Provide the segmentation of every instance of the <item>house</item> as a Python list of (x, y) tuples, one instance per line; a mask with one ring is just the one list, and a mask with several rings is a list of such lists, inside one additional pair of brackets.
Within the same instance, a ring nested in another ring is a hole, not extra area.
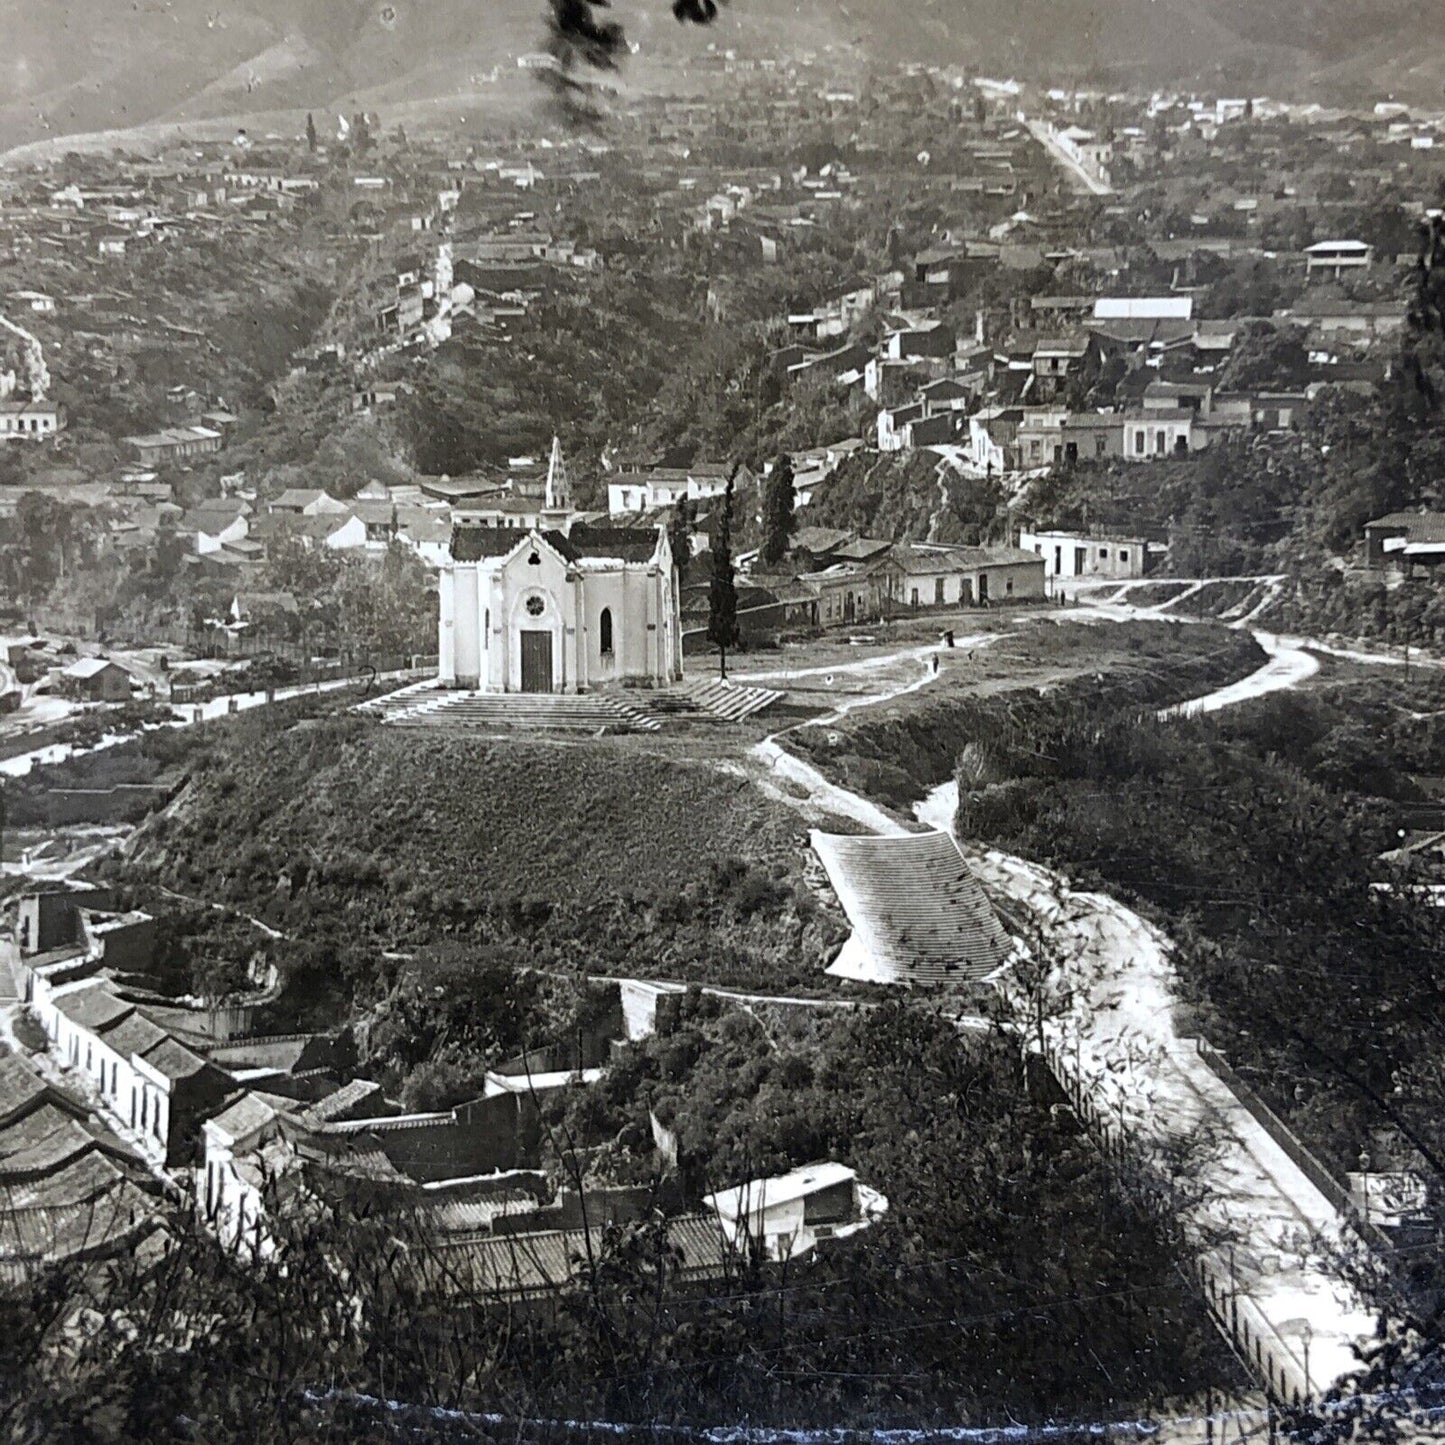
[(836, 1162), (820, 1162), (789, 1171), (785, 1174), (751, 1181), (704, 1197), (703, 1204), (713, 1214), (730, 1244), (755, 1250), (762, 1257), (778, 1262), (802, 1259), (812, 1253), (823, 1240), (849, 1237), (869, 1227), (887, 1212), (887, 1199), (858, 1182), (854, 1169)]
[(1433, 568), (1445, 560), (1445, 514), (1421, 511), (1392, 513), (1366, 523), (1364, 529), (1366, 566), (1371, 568), (1400, 567), (1408, 570), (1416, 564)]
[[(678, 468), (655, 467), (642, 474), (627, 474), (622, 480), (608, 484), (608, 510), (610, 514), (645, 513), (672, 506), (685, 499), (695, 502), (708, 500), (724, 495), (732, 469), (721, 463), (699, 463), (688, 467)], [(743, 496), (757, 486), (757, 478), (745, 465), (737, 469), (734, 483), (735, 491)]]
[(1070, 415), (1066, 408), (1032, 407), (1023, 409), (1017, 429), (1016, 440), (1019, 465), (1026, 470), (1038, 470), (1062, 463), (1065, 457), (1063, 428)]
[(1141, 461), (1155, 458), (1187, 454), (1191, 448), (1195, 415), (1188, 409), (1162, 409), (1143, 409), (1125, 414), (1123, 420), (1125, 440), (1124, 455), (1131, 460)]
[(58, 684), (61, 691), (76, 698), (88, 701), (127, 702), (131, 699), (132, 681), (130, 673), (116, 662), (100, 658), (83, 658), (62, 669), (58, 677)]
[(57, 403), (34, 400), (26, 401), (0, 400), (0, 440), (18, 439), (27, 440), (41, 440), (53, 437), (66, 426), (65, 408)]
[(1343, 341), (1367, 345), (1373, 342), (1397, 337), (1406, 325), (1406, 305), (1399, 300), (1370, 302), (1335, 299), (1320, 295), (1309, 295), (1302, 299), (1285, 315), (1304, 326), (1311, 337), (1338, 342)]
[(1308, 280), (1325, 279), (1340, 281), (1346, 274), (1367, 269), (1374, 263), (1374, 249), (1369, 244), (1355, 240), (1324, 240), (1307, 247), (1305, 253)]
[(446, 685), (494, 692), (575, 693), (628, 680), (666, 686), (682, 677), (680, 594), (666, 529), (615, 529), (573, 525), (569, 532), (531, 528), (522, 533), (458, 521), (440, 577), (439, 635), (440, 679)]
[(320, 547), (335, 551), (350, 551), (365, 548), (368, 540), (366, 522), (345, 508), (340, 512), (325, 511), (312, 514), (273, 513), (252, 520), (248, 540), (262, 543), (268, 547), (279, 541), (294, 540), (308, 550)]
[(893, 545), (884, 564), (889, 616), (936, 607), (986, 606), (1005, 602), (1040, 600), (1045, 596), (1044, 569), (1035, 554), (1006, 547), (991, 548), (927, 543)]
[(51, 1041), (51, 1054), (62, 1064), (88, 1077), (103, 1110), (140, 1140), (141, 1149), (155, 1163), (173, 1168), (190, 1160), (202, 1120), (234, 1087), (230, 1077), (127, 999), (111, 982), (90, 978), (52, 983), (37, 977), (33, 1001), (36, 1014)]
[(1100, 534), (1082, 534), (1066, 531), (1024, 529), (1020, 536), (1020, 549), (1035, 553), (1043, 559), (1045, 575), (1049, 581), (1087, 579), (1131, 580), (1145, 576), (1149, 568), (1149, 553), (1147, 540), (1137, 537)]
[(927, 321), (887, 332), (884, 341), (884, 355), (891, 360), (900, 361), (919, 357), (950, 358), (955, 350), (955, 336), (952, 328), (938, 321)]
[(195, 424), (167, 428), (155, 433), (125, 437), (124, 441), (135, 453), (143, 466), (150, 467), (182, 461), (194, 456), (209, 454), (221, 450), (224, 440), (221, 432), (212, 428)]
[(1193, 315), (1193, 297), (1186, 295), (1181, 296), (1100, 298), (1095, 302), (1093, 316), (1096, 322), (1189, 321)]
[(243, 498), (215, 499), (201, 503), (184, 514), (179, 525), (179, 530), (195, 537), (195, 550), (198, 555), (206, 555), (220, 551), (225, 546), (244, 541), (249, 534), (251, 507)]
[(349, 508), (346, 503), (332, 497), (322, 489), (288, 488), (268, 503), (268, 511), (274, 514), (287, 514), (301, 516), (314, 516), (326, 514), (337, 515), (345, 514)]

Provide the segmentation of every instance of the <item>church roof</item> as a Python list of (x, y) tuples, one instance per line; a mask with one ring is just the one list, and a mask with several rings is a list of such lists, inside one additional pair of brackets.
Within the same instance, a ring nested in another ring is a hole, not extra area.
[[(658, 542), (656, 530), (590, 526), (578, 524), (567, 534), (549, 528), (538, 535), (569, 563), (591, 558), (644, 564), (651, 561), (657, 550)], [(508, 556), (531, 534), (511, 528), (457, 525), (452, 531), (451, 554), (455, 562), (470, 562)]]
[(578, 525), (574, 527), (565, 540), (577, 558), (615, 558), (626, 562), (643, 563), (651, 561), (657, 550), (658, 542), (656, 530)]

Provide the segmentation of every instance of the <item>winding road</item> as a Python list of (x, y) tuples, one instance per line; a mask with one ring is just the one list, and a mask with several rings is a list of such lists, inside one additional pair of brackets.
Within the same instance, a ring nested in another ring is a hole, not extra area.
[[(1226, 1086), (1177, 1023), (1171, 940), (1135, 913), (1108, 895), (1074, 891), (1060, 875), (1005, 853), (959, 842), (987, 889), (1025, 909), (1061, 962), (1059, 982), (1066, 1004), (1041, 1032), (1054, 1069), (1099, 1127), (1157, 1166), (1184, 1158), (1199, 1192), (1178, 1206), (1208, 1299), (1256, 1372), (1278, 1398), (1311, 1398), (1357, 1369), (1356, 1343), (1371, 1334), (1375, 1317), (1335, 1265), (1354, 1236), (1335, 1206)], [(752, 763), (790, 785), (779, 793), (800, 808), (844, 818), (879, 836), (898, 836), (911, 830), (899, 817), (832, 781), (783, 746), (790, 728), (762, 741), (751, 752)], [(1318, 672), (1319, 661), (1295, 640), (1254, 633), (1270, 660), (1244, 679), (1164, 711), (1163, 717), (1211, 713), (1306, 682)], [(924, 649), (871, 660), (873, 667), (915, 662), (922, 673), (850, 702), (849, 709), (878, 705), (929, 684), (935, 676)], [(934, 789), (914, 810), (918, 823), (952, 833), (958, 798), (956, 782)], [(841, 716), (841, 709), (813, 720), (822, 727)]]

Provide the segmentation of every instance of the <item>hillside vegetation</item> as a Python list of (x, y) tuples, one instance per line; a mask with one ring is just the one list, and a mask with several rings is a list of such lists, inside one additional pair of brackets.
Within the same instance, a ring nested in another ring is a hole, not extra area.
[(313, 722), (215, 754), (174, 810), (154, 822), (126, 871), (134, 885), (157, 884), (254, 912), (292, 938), (293, 1004), (333, 1023), (354, 998), (363, 1008), (384, 994), (392, 982), (379, 955), (447, 941), (524, 947), (537, 967), (780, 987), (819, 982), (822, 967), (842, 938), (841, 919), (823, 911), (803, 883), (805, 831), (792, 811), (766, 800), (748, 782), (707, 765), (647, 754), (630, 739), (567, 746), (419, 734), (352, 717)]
[(1249, 634), (1202, 624), (1133, 622), (1101, 630), (1081, 623), (1042, 624), (963, 658), (951, 659), (947, 673), (935, 685), (823, 727), (809, 727), (791, 735), (790, 744), (846, 785), (905, 810), (951, 776), (959, 753), (978, 737), (987, 735), (1006, 716), (1018, 726), (1056, 706), (1058, 698), (1090, 699), (1103, 710), (1125, 712), (1168, 705), (1247, 675), (1265, 662), (1264, 654)]

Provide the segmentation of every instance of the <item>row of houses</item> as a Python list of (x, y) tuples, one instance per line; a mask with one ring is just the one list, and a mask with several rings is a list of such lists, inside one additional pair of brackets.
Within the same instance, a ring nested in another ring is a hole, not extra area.
[[(776, 568), (765, 568), (755, 561), (746, 576), (739, 612), (745, 635), (761, 636), (891, 620), (928, 611), (1042, 601), (1046, 597), (1045, 561), (1039, 553), (1006, 546), (982, 547), (868, 538), (845, 530), (808, 526), (795, 533), (788, 559)], [(695, 636), (704, 632), (707, 604), (705, 580), (700, 576), (684, 580), (684, 631)]]
[[(654, 1187), (555, 1188), (541, 1164), (541, 1104), (551, 1093), (595, 1084), (603, 1071), (585, 1056), (606, 1057), (612, 1038), (637, 1036), (615, 984), (613, 1008), (591, 1037), (504, 1064), (486, 1074), (477, 1097), (448, 1110), (408, 1111), (354, 1071), (355, 1051), (346, 1035), (251, 1036), (228, 1014), (185, 1008), (146, 990), (156, 925), (145, 913), (117, 913), (109, 889), (73, 881), (29, 893), (16, 904), (17, 983), (48, 1040), (48, 1054), (81, 1103), (65, 1103), (51, 1089), (21, 1077), (18, 1060), (0, 1060), (0, 1176), (22, 1190), (25, 1209), (44, 1210), (52, 1193), (85, 1189), (112, 1208), (103, 1240), (41, 1226), (23, 1212), (0, 1220), (0, 1269), (47, 1263), (87, 1247), (116, 1249), (156, 1228), (160, 1196), (189, 1197), (198, 1216), (226, 1246), (252, 1258), (273, 1252), (287, 1203), (333, 1200), (345, 1193), (383, 1203), (419, 1226), (421, 1283), (440, 1296), (527, 1299), (566, 1284), (580, 1269), (592, 1231), (652, 1218), (660, 1197)], [(776, 1260), (797, 1259), (880, 1219), (888, 1203), (844, 1165), (824, 1160), (773, 1178), (750, 1180), (691, 1203), (672, 1186), (665, 1227), (687, 1274), (718, 1276), (745, 1251)], [(675, 1135), (654, 1120), (660, 1166), (677, 1164)], [(655, 1009), (640, 1029), (650, 1032), (664, 1015)], [(603, 1140), (582, 1139), (584, 1156)]]

